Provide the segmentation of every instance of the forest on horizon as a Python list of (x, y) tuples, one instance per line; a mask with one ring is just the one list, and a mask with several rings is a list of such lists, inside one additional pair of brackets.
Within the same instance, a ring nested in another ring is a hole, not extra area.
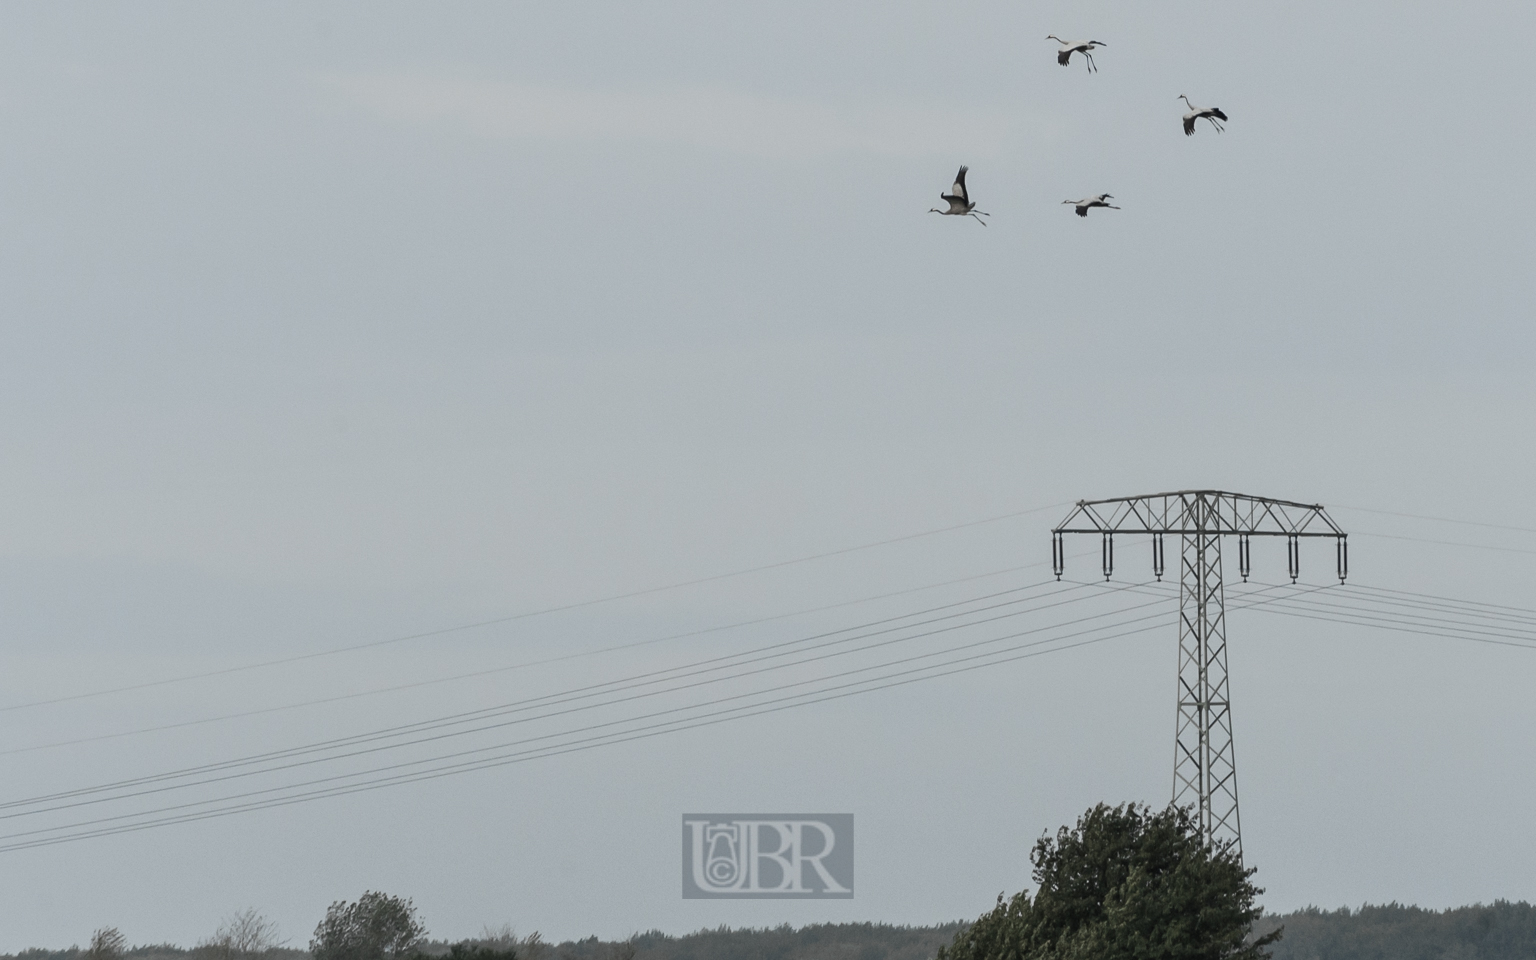
[[(1254, 926), (1257, 935), (1282, 925), (1286, 934), (1273, 948), (1273, 960), (1529, 960), (1536, 955), (1536, 907), (1527, 902), (1499, 901), (1438, 911), (1393, 903), (1332, 910), (1309, 908), (1282, 915), (1267, 915)], [(931, 960), (940, 945), (948, 944), (969, 922), (958, 921), (935, 926), (915, 927), (868, 923), (822, 924), (741, 929), (724, 927), (677, 935), (654, 931), (639, 933), (624, 941), (602, 941), (595, 937), (549, 944), (534, 935), (513, 942), (519, 960)], [(123, 951), (123, 960), (224, 960), (205, 948), (161, 944), (134, 946)], [(62, 949), (35, 948), (0, 956), (0, 960), (80, 960), (87, 951), (76, 946)], [(252, 956), (265, 960), (308, 960), (307, 950), (279, 947)], [(427, 957), (447, 956), (453, 944), (429, 939), (419, 951)]]

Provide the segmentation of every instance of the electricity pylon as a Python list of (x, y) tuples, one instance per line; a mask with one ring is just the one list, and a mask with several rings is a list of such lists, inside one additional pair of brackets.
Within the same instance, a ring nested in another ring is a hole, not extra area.
[(1287, 537), (1288, 574), (1294, 584), (1299, 576), (1299, 540), (1304, 537), (1333, 537), (1336, 541), (1337, 573), (1341, 584), (1347, 576), (1347, 536), (1320, 506), (1210, 490), (1199, 490), (1080, 502), (1053, 531), (1053, 569), (1059, 580), (1064, 569), (1066, 534), (1100, 534), (1103, 573), (1107, 581), (1113, 574), (1115, 534), (1151, 535), (1153, 571), (1159, 581), (1165, 571), (1164, 536), (1171, 534), (1181, 537), (1178, 678), (1178, 705), (1172, 802), (1195, 807), (1203, 837), (1213, 849), (1226, 848), (1242, 856), (1236, 773), (1228, 679), (1221, 555), (1222, 537), (1238, 537), (1239, 572), (1245, 582), (1250, 574), (1250, 537), (1259, 536)]

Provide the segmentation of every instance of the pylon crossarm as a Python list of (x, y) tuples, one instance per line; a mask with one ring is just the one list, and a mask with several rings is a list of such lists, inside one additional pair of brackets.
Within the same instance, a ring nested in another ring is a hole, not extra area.
[(1268, 536), (1342, 537), (1344, 533), (1321, 506), (1214, 490), (1188, 490), (1125, 498), (1079, 502), (1052, 533), (1186, 534), (1195, 532)]

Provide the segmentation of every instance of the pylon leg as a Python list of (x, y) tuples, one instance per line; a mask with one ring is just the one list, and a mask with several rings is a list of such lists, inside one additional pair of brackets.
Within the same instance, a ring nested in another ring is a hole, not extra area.
[(1173, 803), (1194, 806), (1203, 836), (1213, 849), (1229, 847), (1241, 858), (1241, 843), (1236, 774), (1228, 681), (1220, 539), (1218, 534), (1196, 533), (1182, 536), (1178, 708)]

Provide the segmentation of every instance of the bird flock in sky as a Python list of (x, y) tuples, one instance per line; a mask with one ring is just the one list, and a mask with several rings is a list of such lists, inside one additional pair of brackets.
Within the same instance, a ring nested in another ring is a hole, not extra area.
[[(976, 203), (970, 200), (966, 184), (967, 166), (962, 165), (948, 194), (941, 194), (941, 199), (948, 203), (948, 209), (930, 208), (930, 212), (954, 216), (971, 216), (985, 227), (987, 221), (980, 219), (991, 214), (976, 209)], [(1066, 41), (1054, 35), (1048, 35), (1045, 39), (1054, 40), (1060, 45), (1057, 55), (1058, 65), (1069, 66), (1072, 54), (1080, 54), (1088, 73), (1098, 73), (1093, 56), (1094, 49), (1108, 45), (1096, 40), (1078, 41)], [(1197, 120), (1203, 117), (1220, 133), (1229, 117), (1218, 107), (1197, 107), (1185, 95), (1181, 94), (1175, 99), (1182, 99), (1189, 110), (1181, 116), (1185, 136), (1194, 135)], [(1075, 200), (1066, 200), (1061, 203), (1073, 206), (1078, 216), (1086, 218), (1090, 209), (1097, 207), (1117, 210), (1122, 208), (1109, 203), (1113, 196), (1106, 193)]]

